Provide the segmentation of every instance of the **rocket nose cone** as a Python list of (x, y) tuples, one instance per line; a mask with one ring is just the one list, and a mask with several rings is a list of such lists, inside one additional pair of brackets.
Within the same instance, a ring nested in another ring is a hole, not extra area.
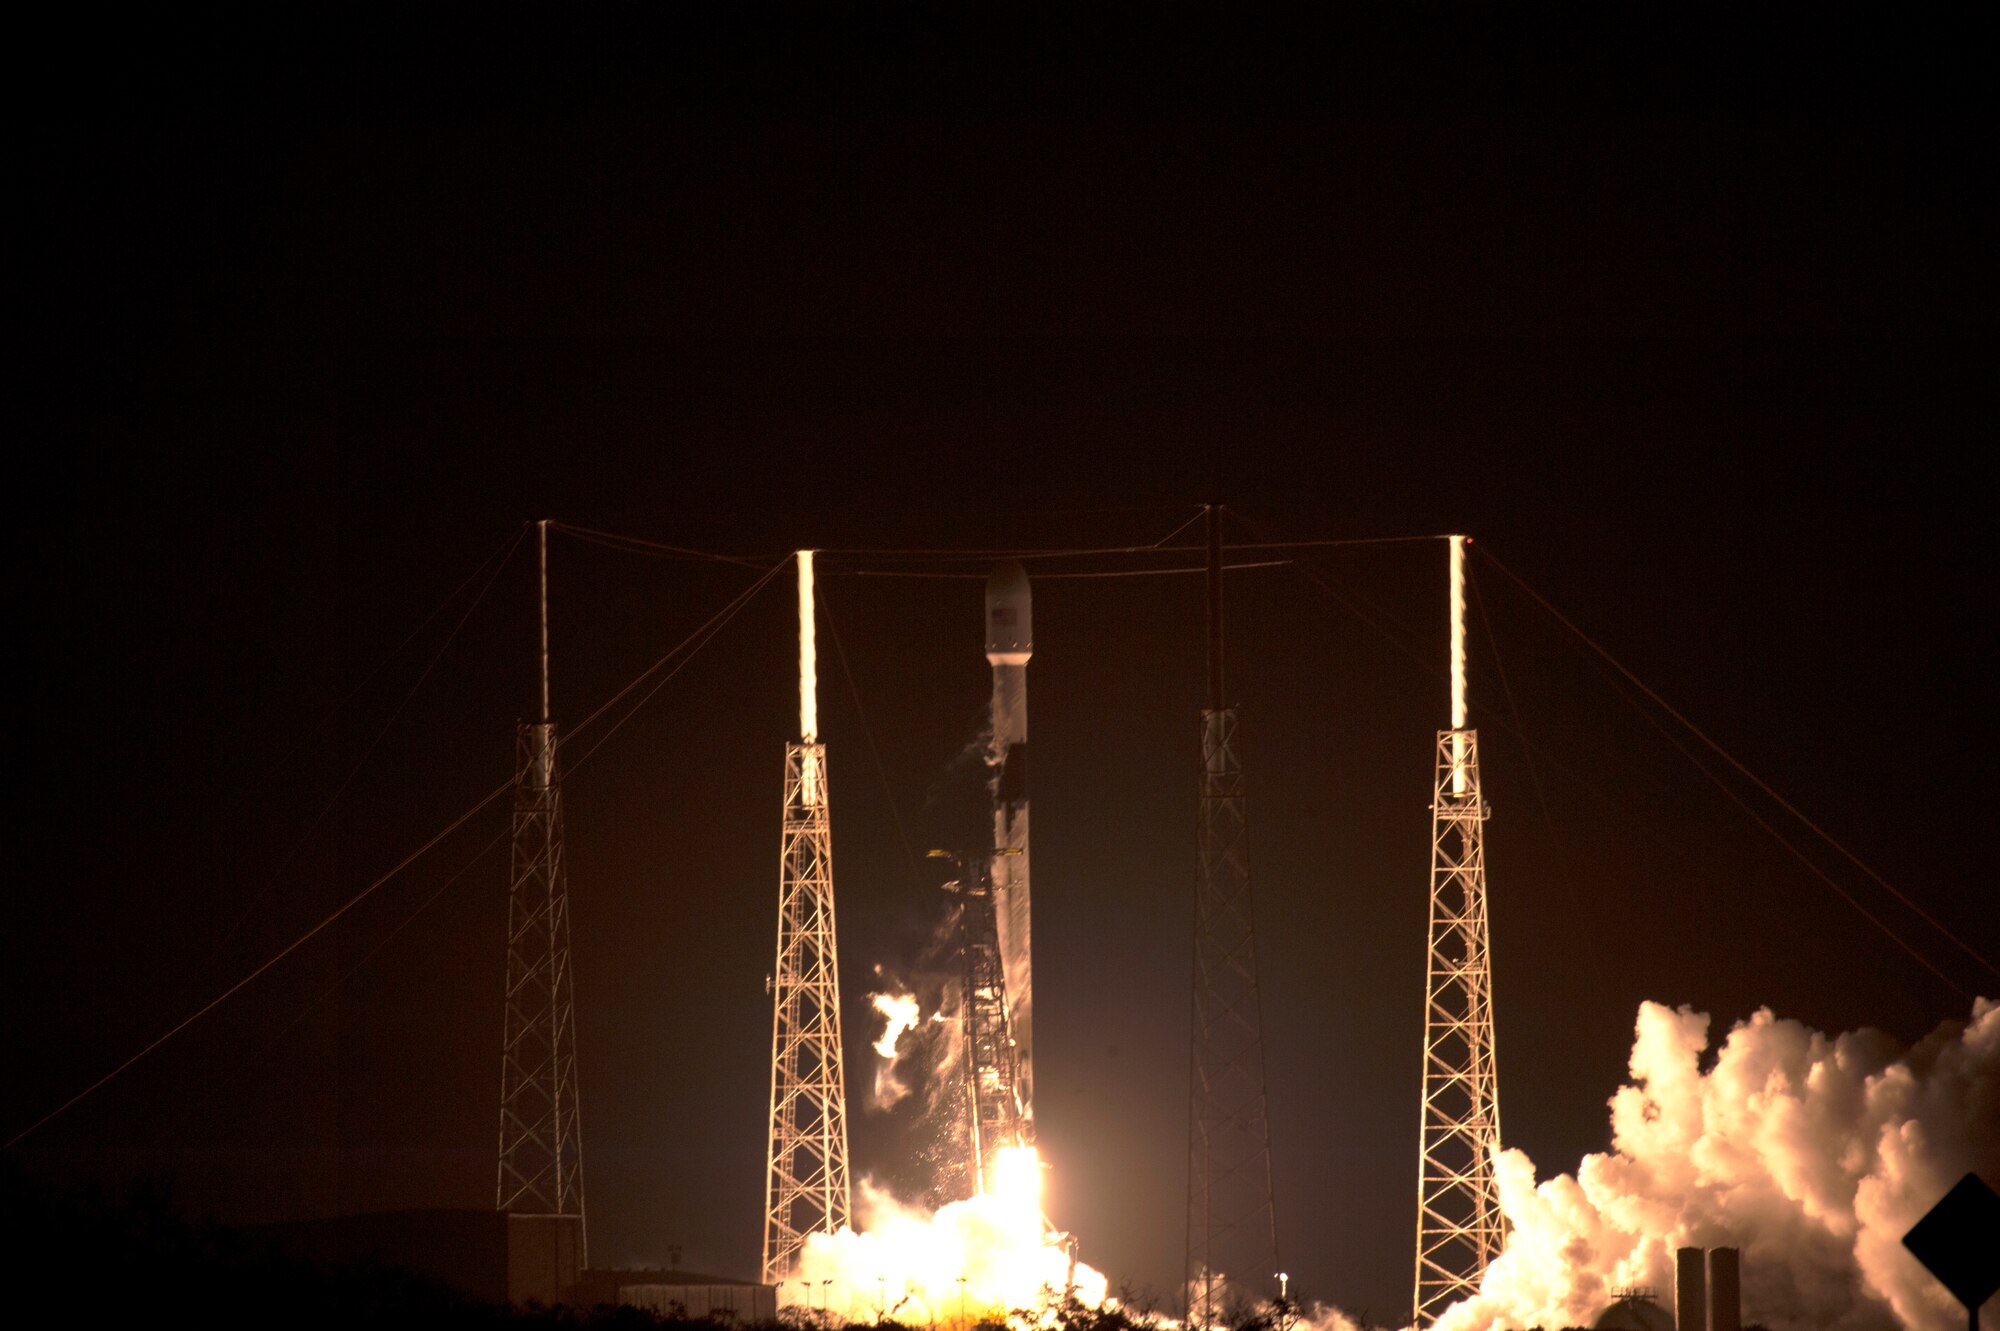
[(1029, 580), (1021, 563), (1009, 560), (997, 565), (989, 578), (986, 589), (986, 649), (989, 660), (996, 664), (1023, 664), (1032, 652), (1032, 607)]

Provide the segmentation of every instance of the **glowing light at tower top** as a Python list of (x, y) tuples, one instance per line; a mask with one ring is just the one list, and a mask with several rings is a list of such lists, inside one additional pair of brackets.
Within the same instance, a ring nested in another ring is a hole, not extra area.
[[(1451, 727), (1453, 731), (1464, 731), (1467, 721), (1466, 690), (1465, 593), (1464, 550), (1468, 538), (1462, 535), (1448, 536), (1450, 556), (1450, 635)], [(1465, 794), (1467, 787), (1464, 738), (1455, 735), (1453, 739), (1452, 789), (1454, 794)]]
[(797, 552), (797, 571), (799, 626), (799, 669), (800, 737), (806, 745), (817, 742), (816, 660), (813, 555), (811, 550), (802, 549)]

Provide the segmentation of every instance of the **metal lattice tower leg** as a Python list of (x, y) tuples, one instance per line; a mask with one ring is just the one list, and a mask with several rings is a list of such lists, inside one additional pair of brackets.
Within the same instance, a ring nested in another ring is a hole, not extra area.
[(1267, 1299), (1267, 1286), (1279, 1267), (1248, 842), (1248, 821), (1237, 708), (1223, 707), (1220, 510), (1208, 509), (1208, 618), (1210, 707), (1201, 713), (1202, 764), (1198, 813), (1198, 859), (1194, 917), (1186, 1284), (1190, 1328), (1232, 1323)]
[(574, 1222), (577, 1270), (587, 1265), (567, 886), (554, 725), (545, 722), (518, 727), (519, 772), (513, 818), (512, 859), (496, 1207), (504, 1213)]
[[(555, 725), (550, 722), (547, 521), (538, 524), (540, 635), (540, 720), (518, 727), (516, 796), (513, 819), (496, 1208), (510, 1217), (509, 1295), (554, 1302), (588, 1265), (582, 1170), (569, 912)], [(523, 1236), (521, 1262), (512, 1258), (517, 1221)]]
[(1429, 1326), (1449, 1304), (1477, 1293), (1483, 1273), (1499, 1253), (1505, 1236), (1492, 1161), (1501, 1136), (1495, 1070), (1492, 988), (1483, 833), (1487, 811), (1479, 781), (1476, 731), (1452, 728), (1438, 733), (1433, 805), (1432, 862), (1414, 1308), (1418, 1326)]
[(778, 938), (774, 977), (773, 1063), (762, 1272), (766, 1284), (791, 1277), (808, 1234), (835, 1231), (850, 1223), (850, 1186), (830, 834), (824, 745), (794, 742), (787, 747)]
[(1199, 812), (1199, 873), (1196, 893), (1187, 1258), (1186, 1266), (1190, 1327), (1229, 1323), (1250, 1306), (1263, 1302), (1263, 1287), (1279, 1267), (1247, 839), (1247, 808), (1236, 744), (1238, 721), (1236, 708), (1202, 712), (1203, 766)]

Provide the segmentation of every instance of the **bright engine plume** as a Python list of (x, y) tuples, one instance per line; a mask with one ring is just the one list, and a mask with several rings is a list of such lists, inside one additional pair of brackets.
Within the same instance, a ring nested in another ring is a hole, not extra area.
[(1070, 1295), (1090, 1308), (1104, 1305), (1108, 1286), (1104, 1275), (1081, 1263), (1048, 1231), (1039, 1204), (1041, 1166), (1031, 1147), (1005, 1152), (997, 1190), (947, 1204), (934, 1213), (902, 1204), (869, 1179), (861, 1184), (860, 1227), (808, 1238), (796, 1279), (781, 1292), (785, 1303), (825, 1308), (838, 1319), (963, 1325), (1020, 1311), (1035, 1322)]

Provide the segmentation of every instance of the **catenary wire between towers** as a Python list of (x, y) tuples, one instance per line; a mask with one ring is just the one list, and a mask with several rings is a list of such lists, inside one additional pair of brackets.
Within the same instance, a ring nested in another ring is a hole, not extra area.
[[(514, 788), (516, 779), (512, 775), (450, 821), (437, 833), (277, 953), (95, 1081), (10, 1138), (2, 1149), (10, 1149), (91, 1095), (219, 1007), (350, 912)], [(767, 585), (787, 566), (780, 561), (687, 637), (681, 641), (570, 730), (563, 747), (668, 664), (674, 667), (569, 767), (576, 771), (624, 724)]]
[[(1852, 852), (1667, 701), (1490, 552), (1482, 548), (1479, 553), (1562, 626), (1611, 667), (1635, 689), (1791, 817), (1880, 886), (1894, 898), (1989, 972), (2000, 976), (2000, 967)], [(1683, 747), (1677, 744), (1695, 765), (1824, 882), (1965, 998), (1969, 994), (1868, 911), (1839, 884), (1776, 832), (1747, 802)]]
[[(682, 654), (696, 653), (789, 563), (790, 553), (771, 561), (671, 545), (552, 521), (554, 528), (610, 548), (763, 569), (760, 577), (700, 628), (605, 701), (566, 736), (564, 747)], [(1887, 881), (1709, 737), (1483, 547), (1475, 547), (1526, 594), (1628, 680), (1639, 691), (1793, 817), (1989, 971), (2000, 974), (2000, 968)], [(85, 1089), (9, 1140), (10, 1149), (228, 1000), (395, 877), (512, 788), (511, 776), (415, 851), (259, 967)], [(975, 550), (955, 549), (834, 548), (816, 551), (821, 558), (944, 563), (1005, 558), (1044, 560), (1185, 553), (1200, 547), (1167, 544), (1190, 524), (1184, 522), (1159, 541), (1148, 545)], [(1768, 833), (1896, 943), (1962, 996), (1965, 991), (1786, 840), (1735, 793), (1724, 789)], [(1438, 536), (1399, 536), (1332, 540), (1269, 540), (1229, 546), (1231, 550), (1299, 551), (1369, 545), (1430, 542)], [(570, 768), (580, 766), (658, 692), (686, 662), (684, 658), (640, 697)], [(1407, 653), (1413, 647), (1300, 562), (1300, 571)], [(1175, 569), (1047, 571), (1037, 577), (1118, 577), (1206, 571)], [(838, 570), (860, 576), (981, 577), (947, 572)], [(1231, 567), (1268, 567), (1295, 564), (1287, 559)], [(1690, 760), (1712, 780), (1720, 779), (1690, 753)], [(488, 566), (483, 562), (468, 583)]]

